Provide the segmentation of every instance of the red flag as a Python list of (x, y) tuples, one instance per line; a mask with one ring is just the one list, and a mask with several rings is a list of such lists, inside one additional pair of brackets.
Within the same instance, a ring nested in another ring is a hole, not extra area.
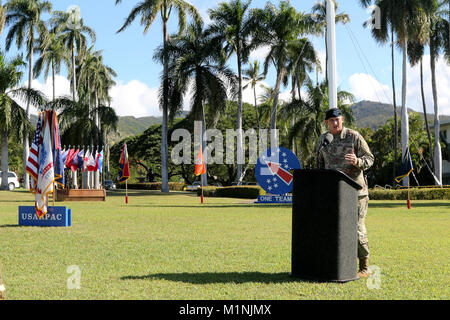
[(124, 144), (122, 152), (120, 159), (119, 168), (119, 182), (123, 182), (127, 181), (130, 177), (129, 163), (128, 158), (127, 148), (126, 144)]
[(200, 147), (199, 153), (197, 159), (195, 163), (195, 175), (198, 176), (206, 173), (205, 161), (204, 160), (202, 152), (202, 148)]
[(78, 161), (78, 157), (79, 149), (78, 149), (72, 153), (69, 159), (69, 155), (66, 162), (66, 166), (68, 167), (74, 172), (77, 170), (78, 166), (78, 162), (73, 162), (75, 161), (73, 160)]
[(75, 149), (70, 149), (68, 152), (65, 164), (66, 168), (71, 168), (72, 161), (74, 157), (75, 151)]

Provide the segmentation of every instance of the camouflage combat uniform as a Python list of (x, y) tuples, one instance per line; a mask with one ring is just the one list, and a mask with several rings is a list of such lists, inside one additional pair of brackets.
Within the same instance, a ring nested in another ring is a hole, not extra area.
[[(333, 136), (333, 141), (327, 146), (323, 147), (319, 155), (319, 164), (320, 168), (340, 170), (364, 187), (358, 191), (358, 237), (359, 241), (358, 248), (358, 258), (364, 258), (369, 257), (369, 251), (367, 234), (365, 224), (365, 219), (367, 212), (369, 198), (367, 181), (362, 172), (368, 169), (374, 164), (374, 158), (364, 138), (356, 131), (344, 127), (341, 133)], [(357, 167), (349, 164), (345, 161), (345, 155), (351, 153), (352, 149), (358, 159)], [(324, 140), (326, 133), (319, 137), (317, 146), (321, 146)]]

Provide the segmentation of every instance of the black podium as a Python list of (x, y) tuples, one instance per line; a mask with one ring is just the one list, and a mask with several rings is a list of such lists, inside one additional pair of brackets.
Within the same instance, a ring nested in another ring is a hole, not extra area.
[(340, 171), (330, 170), (294, 170), (292, 229), (292, 269), (291, 276), (310, 280), (336, 282), (345, 282), (358, 279), (357, 274), (357, 250), (358, 242), (357, 233), (358, 211), (358, 191), (363, 187)]

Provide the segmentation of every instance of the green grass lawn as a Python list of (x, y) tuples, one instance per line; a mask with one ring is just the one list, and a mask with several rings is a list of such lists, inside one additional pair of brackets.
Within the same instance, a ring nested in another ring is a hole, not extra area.
[[(448, 201), (414, 201), (412, 210), (407, 210), (405, 201), (371, 201), (366, 223), (372, 255), (370, 264), (378, 267), (381, 274), (380, 289), (369, 289), (367, 280), (363, 279), (343, 284), (309, 282), (291, 278), (291, 206), (256, 206), (247, 200), (215, 198), (205, 198), (205, 205), (201, 205), (199, 198), (191, 194), (130, 191), (130, 203), (126, 205), (122, 191), (108, 193), (107, 202), (68, 202), (61, 204), (72, 208), (72, 227), (66, 228), (18, 227), (18, 205), (34, 205), (33, 195), (25, 191), (0, 191), (0, 259), (8, 299), (211, 299), (397, 299), (450, 299), (449, 281), (450, 205)], [(77, 265), (81, 273), (80, 289), (68, 289), (67, 282), (73, 274), (67, 273), (67, 267)]]

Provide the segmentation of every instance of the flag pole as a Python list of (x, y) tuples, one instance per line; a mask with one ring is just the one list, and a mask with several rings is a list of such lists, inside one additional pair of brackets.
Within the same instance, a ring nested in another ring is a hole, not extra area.
[(410, 181), (409, 176), (407, 177), (408, 181), (408, 194), (407, 205), (408, 209), (411, 209), (410, 191)]
[(126, 199), (126, 204), (128, 204), (128, 200), (127, 187), (127, 180), (126, 183), (126, 197), (125, 201)]
[(201, 176), (201, 202), (203, 205), (204, 201), (204, 197), (203, 186), (203, 173)]

